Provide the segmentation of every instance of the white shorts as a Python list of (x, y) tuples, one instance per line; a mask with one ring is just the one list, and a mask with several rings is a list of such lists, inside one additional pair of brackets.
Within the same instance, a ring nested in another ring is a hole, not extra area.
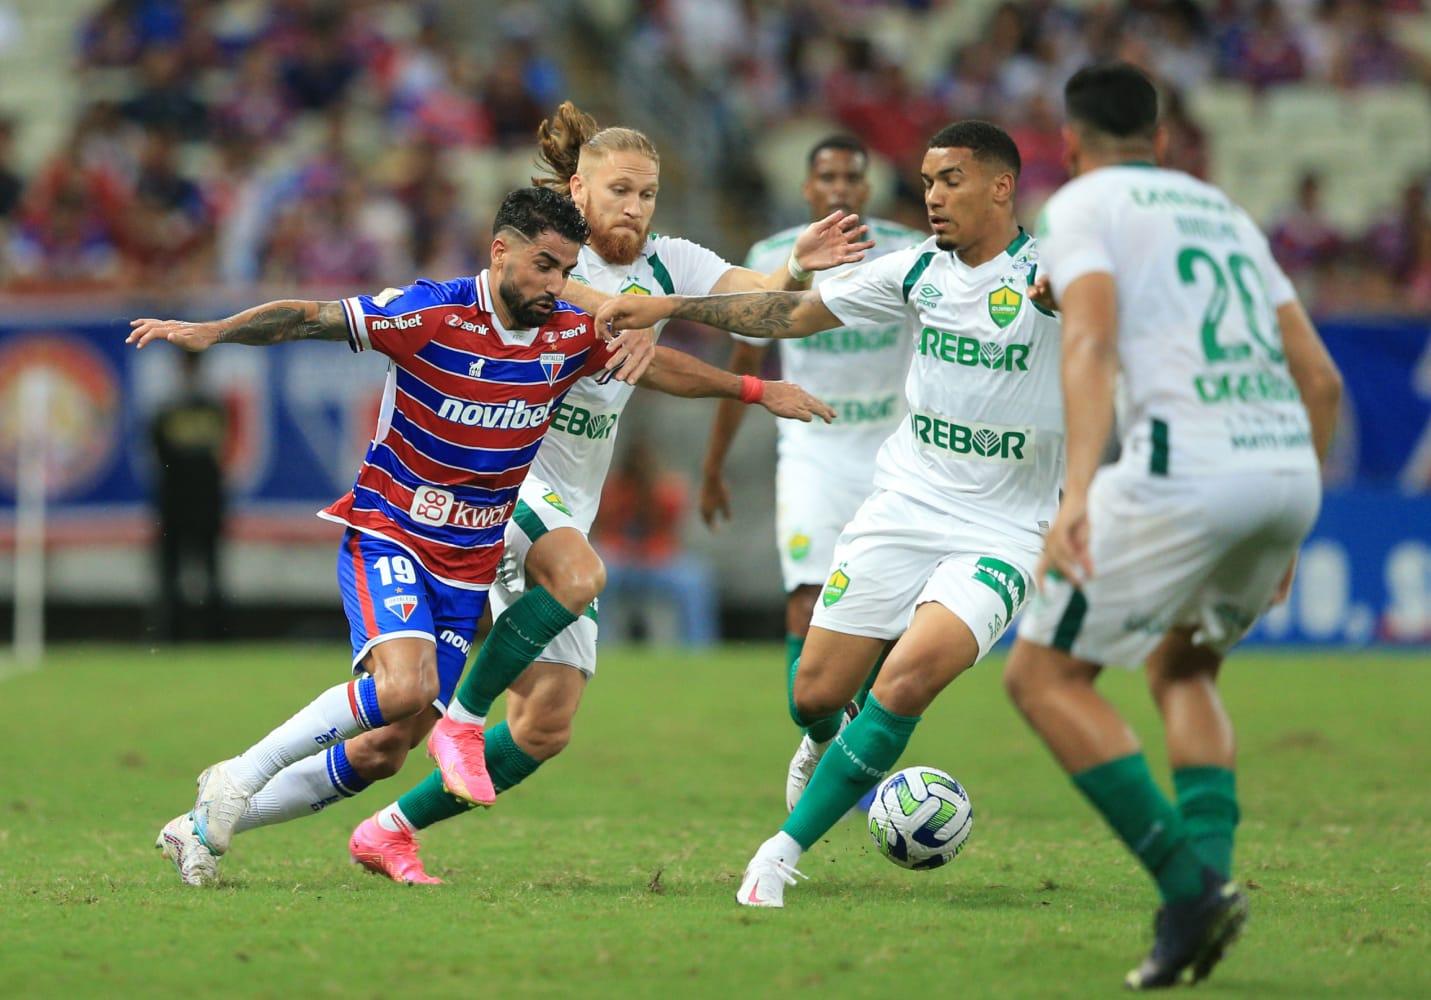
[(822, 585), (831, 566), (836, 543), (842, 531), (873, 491), (874, 462), (870, 461), (867, 468), (859, 470), (863, 475), (832, 475), (829, 463), (800, 458), (782, 458), (777, 463), (776, 488), (776, 535), (784, 587), (787, 594), (803, 585)]
[(1135, 667), (1143, 662), (1172, 627), (1192, 626), (1196, 643), (1223, 655), (1238, 642), (1268, 607), (1278, 585), (1318, 513), (1321, 492), (1318, 474), (1294, 472), (1245, 473), (1192, 480), (1160, 478), (1112, 466), (1097, 473), (1089, 494), (1090, 552), (1095, 574), (1080, 591), (1064, 578), (1050, 576), (1021, 622), (1019, 638), (1059, 649), (1088, 662)]
[(812, 619), (812, 625), (847, 634), (894, 640), (906, 630), (917, 605), (935, 601), (961, 619), (974, 633), (982, 660), (1027, 600), (1038, 553), (1019, 541), (889, 490), (878, 490), (863, 505), (838, 539), (832, 568)]
[[(579, 528), (558, 493), (543, 481), (529, 475), (521, 487), (515, 511), (504, 533), (504, 550), (496, 580), (490, 588), (489, 597), (494, 621), (526, 592), (524, 563), (532, 544), (548, 531), (563, 527)], [(598, 625), (597, 603), (593, 602), (579, 619), (557, 636), (537, 658), (539, 662), (551, 662), (571, 666), (590, 678), (595, 674)]]

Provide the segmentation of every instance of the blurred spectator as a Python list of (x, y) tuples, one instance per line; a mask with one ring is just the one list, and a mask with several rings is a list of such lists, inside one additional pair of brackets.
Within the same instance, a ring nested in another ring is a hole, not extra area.
[(25, 183), (13, 163), (15, 123), (12, 118), (0, 116), (0, 225), (12, 218), (16, 213)]
[(340, 102), (359, 71), (360, 63), (344, 44), (340, 9), (319, 7), (309, 18), (305, 35), (281, 63), (281, 75), (288, 99), (294, 107), (304, 110), (325, 110)]
[(220, 544), (226, 515), (221, 460), (226, 439), (228, 419), (223, 403), (202, 385), (201, 372), (202, 353), (177, 352), (181, 383), (174, 399), (155, 414), (149, 430), (156, 462), (155, 507), (159, 522), (156, 557), (160, 598), (159, 617), (161, 635), (170, 641), (185, 638), (216, 640), (223, 633), (223, 599), (220, 566)]
[(539, 103), (527, 88), (519, 55), (508, 50), (497, 57), (483, 84), (481, 104), (495, 141), (499, 146), (508, 147), (532, 144), (539, 124), (547, 114), (547, 106)]
[(1398, 282), (1406, 281), (1414, 269), (1420, 239), (1423, 231), (1431, 227), (1431, 216), (1428, 216), (1426, 202), (1426, 180), (1422, 178), (1409, 183), (1403, 190), (1400, 203), (1396, 211), (1370, 228), (1365, 239), (1365, 253)]
[(173, 137), (162, 132), (151, 132), (147, 138), (123, 228), (123, 245), (126, 256), (137, 269), (136, 279), (142, 283), (158, 285), (176, 279), (203, 279), (209, 263), (207, 256), (212, 234), (207, 205), (198, 185), (178, 171), (176, 145)]
[(1360, 0), (1351, 4), (1346, 30), (1339, 38), (1339, 45), (1332, 69), (1333, 79), (1345, 86), (1385, 85), (1404, 80), (1409, 76), (1410, 58), (1406, 51), (1393, 39), (1383, 0)]
[(1205, 132), (1190, 116), (1181, 92), (1175, 89), (1169, 89), (1164, 92), (1162, 100), (1163, 119), (1162, 123), (1166, 131), (1167, 145), (1165, 156), (1165, 165), (1171, 168), (1181, 170), (1201, 179), (1208, 179), (1208, 143)]
[(107, 226), (79, 187), (69, 186), (55, 191), (47, 201), (43, 211), (28, 215), (16, 229), (10, 240), (6, 255), (7, 288), (13, 291), (42, 291), (46, 292), (85, 291), (114, 286), (119, 281), (121, 260)]
[(1067, 179), (1063, 158), (1063, 144), (1060, 117), (1047, 99), (1037, 95), (1029, 101), (1023, 121), (1010, 127), (1008, 131), (1017, 144), (1022, 162), (1018, 188), (1021, 213), (1028, 214), (1035, 203), (1041, 203)]
[(1274, 0), (1258, 0), (1250, 24), (1236, 24), (1226, 42), (1224, 69), (1227, 75), (1240, 79), (1257, 89), (1302, 79), (1305, 74), (1305, 62), (1299, 41), (1287, 22), (1281, 6)]
[(158, 45), (144, 50), (141, 61), (141, 84), (138, 93), (120, 105), (124, 117), (148, 129), (170, 132), (187, 139), (201, 138), (208, 130), (208, 107), (193, 92), (193, 78), (186, 79), (182, 54), (176, 46)]
[[(696, 557), (683, 553), (678, 531), (688, 504), (687, 486), (679, 476), (661, 469), (658, 457), (643, 437), (628, 441), (626, 451), (606, 480), (594, 535), (607, 570), (607, 586), (602, 596), (603, 632), (609, 636), (621, 633), (621, 627), (638, 612), (674, 603), (679, 622), (679, 641), (687, 646), (706, 646), (717, 640), (716, 598), (709, 568)], [(656, 628), (649, 615), (642, 614), (648, 638)]]
[(1270, 242), (1275, 257), (1290, 277), (1308, 276), (1334, 263), (1341, 249), (1342, 237), (1324, 214), (1321, 202), (1321, 178), (1314, 171), (1302, 175), (1298, 183), (1295, 204), (1274, 225), (1270, 234)]
[(292, 117), (287, 95), (279, 76), (277, 61), (271, 51), (261, 46), (253, 46), (241, 57), (235, 76), (214, 112), (216, 131), (222, 135), (243, 137), (255, 142), (271, 142), (281, 138)]

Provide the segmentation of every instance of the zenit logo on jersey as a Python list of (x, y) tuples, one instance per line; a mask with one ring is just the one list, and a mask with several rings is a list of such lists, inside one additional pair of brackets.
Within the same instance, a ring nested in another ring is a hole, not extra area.
[[(401, 545), (438, 579), (455, 586), (481, 590), (492, 582), (501, 553), (503, 530), (514, 509), (518, 490), (544, 437), (556, 402), (583, 376), (599, 372), (606, 356), (586, 315), (560, 301), (546, 324), (535, 330), (506, 330), (496, 314), (486, 272), (476, 277), (443, 282), (421, 281), (405, 288), (342, 300), (354, 351), (379, 350), (391, 359), (379, 422), (353, 490), (323, 512), (323, 516)], [(401, 595), (394, 612), (404, 618), (412, 612)]]

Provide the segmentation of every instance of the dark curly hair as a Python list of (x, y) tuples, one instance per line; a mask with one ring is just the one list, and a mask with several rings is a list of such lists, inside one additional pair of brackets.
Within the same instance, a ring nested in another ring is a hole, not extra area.
[(494, 235), (508, 229), (533, 240), (543, 231), (550, 230), (581, 246), (589, 238), (589, 226), (570, 198), (549, 188), (526, 187), (514, 190), (505, 196), (496, 214), (493, 226)]

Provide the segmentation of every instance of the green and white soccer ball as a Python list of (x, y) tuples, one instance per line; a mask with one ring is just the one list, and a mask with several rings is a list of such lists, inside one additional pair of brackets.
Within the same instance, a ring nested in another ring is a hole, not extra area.
[(895, 864), (908, 869), (932, 869), (947, 864), (958, 855), (972, 830), (973, 812), (969, 797), (959, 782), (942, 770), (925, 766), (914, 766), (889, 775), (877, 786), (868, 814), (869, 831), (879, 851)]

